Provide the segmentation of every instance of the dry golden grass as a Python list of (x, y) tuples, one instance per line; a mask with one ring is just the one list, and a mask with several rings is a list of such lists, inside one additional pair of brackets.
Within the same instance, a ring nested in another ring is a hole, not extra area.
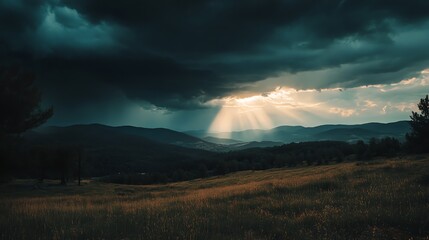
[(8, 185), (0, 186), (0, 239), (7, 239), (393, 239), (429, 239), (429, 156), (419, 158), (382, 160), (368, 163), (345, 163), (333, 165), (259, 171), (246, 171), (218, 177), (161, 185), (137, 186), (110, 184), (95, 182), (85, 182), (84, 186), (73, 186), (61, 187), (50, 181), (35, 189), (33, 182), (28, 180), (18, 180)]

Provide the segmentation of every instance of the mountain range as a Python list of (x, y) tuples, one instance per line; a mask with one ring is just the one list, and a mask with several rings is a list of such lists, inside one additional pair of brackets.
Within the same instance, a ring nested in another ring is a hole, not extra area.
[(30, 140), (40, 143), (56, 143), (80, 145), (89, 145), (110, 146), (113, 148), (127, 144), (140, 146), (144, 148), (143, 146), (150, 146), (149, 149), (170, 149), (172, 148), (186, 152), (192, 149), (196, 149), (211, 152), (225, 152), (250, 148), (279, 146), (287, 143), (296, 142), (319, 141), (327, 140), (353, 142), (360, 140), (367, 141), (372, 138), (394, 137), (402, 141), (405, 139), (405, 134), (410, 131), (410, 126), (409, 121), (400, 121), (391, 123), (369, 123), (353, 125), (322, 125), (314, 127), (292, 126), (281, 126), (274, 128), (265, 130), (259, 129), (253, 129), (241, 131), (225, 132), (190, 131), (180, 132), (164, 128), (147, 128), (128, 126), (115, 127), (98, 124), (76, 125), (61, 127), (52, 126), (39, 128), (26, 134), (25, 137)]
[(98, 124), (77, 125), (62, 127), (42, 127), (24, 134), (23, 139), (27, 146), (34, 146), (51, 149), (55, 149), (55, 146), (76, 146), (85, 149), (87, 169), (95, 176), (101, 176), (112, 173), (112, 171), (136, 172), (157, 171), (167, 168), (173, 168), (177, 165), (194, 163), (219, 158), (218, 153), (242, 150), (278, 146), (292, 142), (321, 141), (328, 140), (353, 142), (359, 140), (366, 141), (373, 137), (378, 138), (388, 136), (403, 140), (405, 135), (409, 130), (409, 122), (403, 121), (392, 123), (371, 123), (355, 125), (325, 125), (314, 127), (290, 126), (282, 126), (267, 130), (249, 130), (226, 133), (207, 133), (203, 131), (196, 131), (180, 132), (163, 128), (157, 128), (153, 129), (127, 126), (115, 127)]
[(372, 138), (395, 137), (401, 141), (405, 140), (405, 134), (410, 131), (410, 126), (409, 121), (398, 121), (400, 122), (386, 123), (370, 123), (350, 125), (338, 124), (340, 125), (322, 125), (314, 127), (292, 126), (281, 126), (267, 130), (255, 129), (241, 131), (225, 132), (188, 131), (184, 133), (200, 138), (204, 138), (207, 139), (207, 137), (216, 138), (232, 139), (243, 142), (256, 141), (268, 141), (286, 143), (296, 142), (317, 141), (329, 140), (353, 142), (360, 140), (367, 141)]

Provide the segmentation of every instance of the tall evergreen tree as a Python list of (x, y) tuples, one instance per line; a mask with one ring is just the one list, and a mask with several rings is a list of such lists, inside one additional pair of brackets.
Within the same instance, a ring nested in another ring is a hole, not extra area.
[(409, 148), (412, 152), (422, 153), (423, 152), (429, 152), (429, 99), (427, 94), (425, 98), (421, 99), (417, 106), (420, 111), (420, 113), (412, 111), (412, 115), (410, 116), (411, 120), (411, 133), (407, 134), (406, 138), (408, 142)]
[(34, 83), (34, 75), (24, 73), (18, 68), (0, 68), (0, 181), (5, 180), (5, 176), (9, 175), (11, 169), (14, 165), (14, 161), (18, 159), (17, 154), (17, 140), (21, 134), (28, 130), (39, 126), (52, 116), (53, 112), (53, 107), (43, 109), (40, 104), (41, 100), (41, 93)]
[(22, 73), (19, 69), (7, 69), (5, 70), (0, 70), (0, 132), (2, 136), (7, 135), (20, 134), (28, 130), (39, 126), (52, 116), (53, 112), (53, 108), (42, 109), (40, 105), (41, 99), (41, 93), (34, 83), (34, 75)]

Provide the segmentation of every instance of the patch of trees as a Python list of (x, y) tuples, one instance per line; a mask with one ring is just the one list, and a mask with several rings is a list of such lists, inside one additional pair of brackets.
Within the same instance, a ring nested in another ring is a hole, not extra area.
[(41, 182), (45, 179), (61, 179), (61, 184), (65, 185), (69, 181), (77, 179), (79, 185), (81, 180), (83, 165), (83, 151), (81, 148), (72, 146), (64, 146), (58, 145), (56, 146), (48, 146), (50, 147), (43, 146), (32, 148), (30, 156), (31, 165), (36, 172), (31, 173), (27, 173), (27, 177), (29, 175), (38, 178)]
[(67, 184), (68, 182), (76, 180), (80, 183), (80, 179), (84, 176), (87, 176), (87, 171), (85, 171), (84, 151), (81, 147), (66, 145), (48, 145), (33, 146), (29, 147), (24, 144), (20, 147), (18, 155), (20, 157), (14, 163), (14, 167), (7, 170), (9, 174), (16, 178), (34, 178), (42, 182), (46, 179), (59, 179), (63, 185)]
[(395, 138), (390, 137), (386, 137), (381, 139), (371, 138), (367, 145), (362, 141), (356, 142), (356, 153), (358, 160), (370, 159), (374, 157), (380, 157), (378, 156), (387, 157), (392, 157), (397, 155), (402, 152), (403, 152), (404, 148), (403, 144)]
[(165, 168), (161, 171), (141, 173), (118, 173), (100, 178), (101, 181), (125, 184), (148, 184), (174, 182), (227, 174), (233, 172), (247, 170), (261, 170), (273, 168), (288, 167), (298, 167), (329, 164), (341, 162), (347, 160), (363, 160), (367, 161), (379, 157), (390, 157), (402, 154), (404, 149), (402, 144), (395, 138), (388, 137), (380, 139), (372, 139), (367, 143), (360, 141), (353, 143), (334, 141), (304, 142), (298, 143), (292, 143), (277, 147), (248, 149), (239, 151), (220, 154), (214, 158), (179, 163)]

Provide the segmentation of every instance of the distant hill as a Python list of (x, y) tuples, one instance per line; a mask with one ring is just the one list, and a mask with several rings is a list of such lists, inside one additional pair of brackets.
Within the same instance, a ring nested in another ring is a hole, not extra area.
[(207, 141), (179, 132), (168, 129), (160, 128), (153, 129), (127, 126), (118, 127), (114, 127), (98, 124), (89, 124), (87, 125), (77, 125), (62, 127), (44, 127), (29, 132), (24, 135), (24, 139), (28, 146), (35, 146), (51, 148), (55, 146), (77, 146), (82, 147), (85, 151), (88, 171), (94, 176), (100, 176), (120, 172), (137, 172), (156, 171), (168, 168), (173, 168), (178, 165), (183, 165), (183, 162), (192, 162), (205, 161), (216, 155), (216, 152), (226, 152), (251, 148), (269, 147), (282, 145), (282, 143), (265, 141), (263, 142), (242, 142), (234, 140), (209, 138), (208, 140), (220, 142), (214, 143)]
[(351, 142), (359, 140), (367, 141), (373, 137), (377, 138), (386, 137), (394, 137), (402, 141), (405, 139), (405, 134), (410, 131), (409, 121), (398, 121), (400, 122), (386, 123), (372, 123), (349, 125), (340, 124), (338, 125), (324, 125), (313, 127), (291, 126), (280, 126), (272, 129), (264, 130), (259, 129), (229, 132), (213, 133), (208, 133), (205, 131), (193, 131), (185, 132), (196, 137), (201, 137), (230, 138), (245, 142), (258, 141), (270, 141), (287, 143), (294, 142), (319, 141), (323, 140), (344, 141), (349, 141)]
[(357, 127), (355, 128), (337, 128), (324, 131), (313, 135), (315, 137), (318, 139), (323, 140), (330, 140), (347, 141), (369, 140), (372, 137), (381, 135), (378, 132), (370, 130), (363, 128)]
[[(71, 146), (79, 146), (85, 150), (85, 169), (93, 176), (101, 176), (119, 172), (154, 172), (174, 169), (180, 166), (186, 169), (203, 162), (209, 163), (218, 160), (222, 153), (218, 152), (243, 151), (250, 156), (256, 151), (265, 152), (263, 148), (281, 146), (285, 143), (296, 142), (325, 141), (346, 141), (353, 142), (359, 140), (368, 140), (373, 137), (378, 138), (388, 136), (403, 139), (405, 134), (410, 129), (408, 121), (384, 124), (378, 123), (372, 123), (356, 125), (324, 125), (310, 128), (299, 126), (282, 126), (267, 130), (250, 130), (227, 133), (211, 133), (212, 136), (201, 139), (199, 137), (163, 128), (152, 129), (126, 126), (122, 127), (112, 127), (99, 124), (79, 125), (64, 127), (43, 127), (24, 134), (24, 146), (38, 147), (52, 149), (56, 146), (66, 145)], [(227, 134), (231, 139), (218, 137)]]
[[(315, 127), (289, 126), (282, 126), (267, 130), (250, 130), (227, 133), (205, 133), (205, 131), (195, 131), (187, 133), (207, 134), (209, 136), (197, 136), (162, 128), (151, 129), (127, 126), (119, 127), (112, 127), (99, 124), (79, 125), (64, 127), (44, 127), (29, 132), (24, 135), (24, 140), (30, 145), (48, 146), (63, 145), (80, 146), (86, 150), (88, 167), (93, 175), (109, 174), (116, 171), (129, 171), (138, 172), (153, 171), (167, 167), (171, 168), (180, 163), (206, 160), (212, 157), (216, 158), (216, 152), (225, 152), (249, 149), (279, 146), (285, 143), (296, 142), (321, 141), (346, 141), (353, 142), (359, 140), (367, 141), (373, 137), (378, 138), (388, 136), (403, 140), (406, 132), (410, 129), (408, 121), (402, 121), (393, 123), (371, 123), (355, 125), (323, 125)], [(221, 136), (228, 136), (228, 139)]]
[(164, 128), (153, 128), (155, 129), (127, 126), (114, 127), (98, 124), (90, 124), (86, 125), (76, 125), (65, 127), (46, 127), (35, 130), (39, 133), (48, 134), (57, 134), (61, 133), (70, 135), (75, 132), (78, 133), (83, 133), (87, 134), (92, 132), (100, 136), (106, 136), (125, 135), (137, 137), (150, 141), (165, 144), (169, 144), (189, 148), (211, 151), (217, 151), (221, 146), (218, 145), (184, 133)]
[(209, 137), (205, 137), (204, 140), (214, 143), (219, 144), (223, 146), (222, 152), (242, 150), (252, 148), (264, 148), (269, 147), (280, 146), (284, 144), (283, 142), (265, 141), (255, 141), (245, 142), (232, 139), (222, 138)]
[(208, 137), (201, 138), (205, 141), (217, 144), (229, 145), (242, 143), (244, 142), (232, 139), (224, 138), (220, 138), (212, 137), (208, 136)]
[(241, 150), (243, 150), (253, 148), (263, 148), (279, 146), (284, 145), (284, 143), (282, 142), (264, 141), (253, 141), (251, 142), (245, 142), (233, 144), (229, 145), (230, 149), (234, 151)]
[(195, 144), (202, 144), (209, 143), (193, 136), (188, 135), (183, 133), (168, 129), (164, 128), (152, 128), (154, 129), (137, 127), (127, 126), (123, 126), (121, 127), (116, 127), (115, 129), (120, 132), (129, 134), (143, 137), (150, 140), (162, 143), (172, 144), (176, 145), (192, 147)]
[[(96, 124), (89, 125), (77, 125), (66, 127), (48, 127), (37, 129), (37, 131), (32, 131), (24, 135), (25, 144), (49, 147), (61, 145), (81, 146), (85, 151), (89, 171), (95, 176), (99, 176), (109, 174), (116, 172), (138, 172), (155, 171), (167, 167), (173, 167), (176, 163), (193, 161), (197, 161), (203, 157), (210, 157), (214, 153), (199, 149), (192, 149), (172, 144), (173, 142), (187, 144), (209, 144), (197, 138), (169, 130), (151, 130), (127, 127), (113, 127)], [(159, 135), (155, 134), (159, 131)]]

